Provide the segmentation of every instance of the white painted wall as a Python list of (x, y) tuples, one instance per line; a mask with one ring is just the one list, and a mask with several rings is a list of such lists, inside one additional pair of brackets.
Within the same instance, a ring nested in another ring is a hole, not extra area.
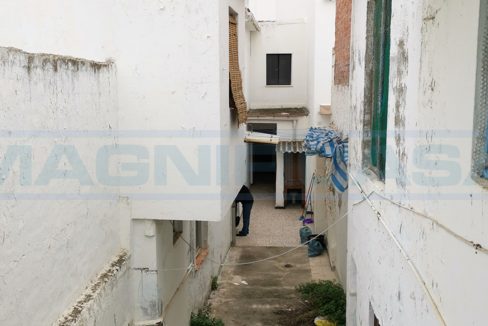
[[(306, 31), (305, 16), (300, 20), (292, 22), (260, 23), (261, 29), (260, 33), (255, 33), (251, 39), (251, 59), (250, 108), (297, 107), (307, 106), (307, 42), (305, 37)], [(292, 53), (291, 85), (280, 85), (276, 86), (272, 85), (266, 85), (266, 53)]]
[[(391, 133), (388, 142), (386, 183), (379, 182), (374, 176), (363, 172), (361, 142), (364, 87), (366, 12), (366, 2), (353, 2), (352, 77), (352, 129), (358, 131), (357, 137), (351, 137), (350, 155), (351, 169), (367, 192), (374, 190), (439, 222), (463, 237), (487, 248), (488, 223), (485, 212), (487, 208), (486, 190), (471, 181), (470, 175), (475, 87), (479, 1), (465, 1), (447, 2), (431, 0), (419, 3), (393, 2), (388, 128)], [(366, 203), (352, 206), (360, 197), (358, 190), (351, 183), (349, 207), (352, 212), (349, 219), (349, 264), (357, 266), (357, 275), (350, 274), (349, 283), (354, 283), (358, 298), (349, 297), (348, 325), (369, 325), (370, 303), (382, 325), (442, 325), (428, 296), (390, 236)], [(484, 297), (488, 290), (485, 274), (488, 267), (486, 255), (452, 236), (420, 215), (400, 208), (374, 194), (371, 198), (394, 235), (411, 258), (447, 325), (484, 325), (488, 317)], [(427, 167), (421, 165), (420, 158), (427, 156), (434, 165)], [(447, 185), (430, 177), (450, 176)], [(447, 171), (441, 164), (447, 160), (454, 166)], [(440, 149), (440, 154), (434, 154), (435, 149)], [(350, 305), (356, 300), (357, 307)]]
[(311, 113), (310, 119), (312, 126), (321, 127), (328, 127), (330, 124), (330, 118), (319, 113), (320, 109), (320, 105), (330, 105), (331, 103), (333, 76), (333, 51), (335, 40), (335, 1), (313, 0), (308, 13), (309, 18), (307, 35), (309, 44), (309, 62), (308, 67), (309, 73), (308, 80), (310, 86), (308, 90), (309, 97), (307, 105)]
[[(143, 3), (123, 3), (113, 0), (76, 2), (68, 4), (58, 0), (52, 0), (42, 4), (28, 0), (6, 2), (6, 9), (0, 15), (0, 44), (19, 48), (33, 52), (57, 53), (99, 60), (109, 57), (114, 59), (118, 68), (117, 86), (119, 105), (119, 129), (126, 131), (121, 138), (120, 143), (141, 146), (149, 158), (140, 161), (149, 171), (148, 177), (141, 179), (137, 186), (121, 187), (121, 194), (131, 199), (132, 217), (137, 218), (165, 219), (169, 218), (186, 219), (218, 220), (231, 205), (230, 199), (222, 206), (221, 198), (227, 190), (220, 183), (218, 166), (224, 164), (224, 159), (219, 157), (219, 150), (231, 138), (239, 135), (235, 132), (229, 136), (230, 127), (221, 128), (229, 123), (227, 104), (228, 92), (220, 87), (229, 82), (226, 73), (227, 58), (224, 46), (227, 41), (226, 27), (228, 8), (226, 1), (166, 2), (147, 0)], [(170, 145), (182, 153), (182, 157), (170, 158), (166, 168), (155, 163), (155, 146)], [(237, 194), (240, 181), (229, 183), (230, 189)], [(240, 25), (244, 27), (244, 14), (241, 10)], [(189, 167), (187, 171), (180, 171), (186, 163)], [(203, 156), (198, 159), (197, 153), (200, 148)], [(31, 37), (42, 32), (43, 38)], [(164, 169), (159, 180), (155, 175)], [(199, 208), (199, 216), (195, 216), (194, 209)], [(198, 169), (199, 162), (203, 164), (202, 170)], [(208, 200), (199, 200), (204, 195)], [(234, 173), (233, 166), (228, 175)], [(123, 171), (129, 175), (134, 171)], [(167, 177), (166, 183), (160, 180)]]
[[(220, 71), (219, 82), (220, 89), (219, 118), (219, 147), (223, 152), (221, 160), (215, 162), (221, 189), (218, 199), (222, 214), (212, 218), (219, 222), (208, 222), (208, 243), (209, 255), (199, 270), (185, 273), (185, 269), (193, 262), (195, 254), (195, 221), (184, 221), (184, 231), (180, 239), (173, 244), (172, 226), (169, 221), (133, 220), (132, 246), (134, 253), (132, 280), (136, 305), (134, 317), (136, 322), (162, 318), (167, 325), (185, 325), (189, 323), (190, 313), (200, 307), (205, 301), (210, 291), (211, 279), (217, 275), (230, 247), (232, 237), (234, 218), (232, 203), (242, 185), (247, 183), (247, 146), (243, 141), (243, 128), (238, 128), (236, 121), (228, 106), (228, 18), (229, 10), (237, 14), (240, 64), (243, 78), (244, 93), (247, 97), (249, 53), (249, 46), (247, 42), (250, 36), (249, 31), (245, 29), (244, 2), (239, 0), (219, 1), (219, 64), (216, 71)], [(206, 208), (204, 201), (200, 201), (200, 205), (193, 206), (191, 214), (184, 219), (197, 220)], [(185, 201), (179, 205), (186, 205)]]
[[(69, 142), (77, 146), (93, 185), (80, 186), (78, 181), (56, 182), (45, 189), (61, 194), (96, 196), (87, 200), (22, 200), (18, 195), (24, 189), (12, 178), (6, 181), (6, 193), (18, 197), (5, 202), (1, 220), (2, 260), (8, 263), (0, 267), (1, 292), (10, 294), (1, 298), (0, 324), (27, 324), (34, 319), (43, 325), (51, 323), (77, 300), (85, 287), (122, 247), (128, 247), (131, 238), (131, 251), (147, 254), (132, 257), (131, 267), (150, 265), (155, 271), (173, 262), (157, 261), (163, 255), (154, 248), (144, 229), (142, 233), (132, 225), (139, 238), (129, 237), (129, 220), (167, 219), (224, 221), (209, 229), (212, 257), (222, 259), (227, 249), (231, 232), (229, 216), (232, 203), (242, 184), (246, 183), (246, 146), (242, 144), (243, 126), (238, 127), (228, 107), (228, 21), (229, 5), (238, 13), (240, 50), (245, 51), (244, 2), (237, 0), (226, 1), (168, 2), (149, 0), (137, 4), (110, 0), (65, 3), (57, 0), (43, 2), (24, 0), (6, 2), (0, 16), (0, 45), (17, 47), (27, 51), (60, 54), (97, 60), (113, 59), (117, 68), (117, 80), (114, 65), (98, 68), (89, 63), (51, 70), (49, 60), (36, 62), (29, 75), (27, 59), (21, 53), (18, 58), (2, 61), (2, 130), (122, 131), (117, 137), (28, 138), (35, 147), (34, 173), (39, 172), (52, 146)], [(114, 160), (113, 165), (120, 168), (124, 177), (135, 173), (130, 167), (117, 164), (138, 163), (149, 170), (147, 181), (134, 186), (104, 186), (97, 177), (95, 155), (99, 145), (138, 145), (148, 157), (137, 160), (131, 154)], [(174, 145), (185, 158), (167, 165), (167, 185), (155, 185), (155, 146)], [(197, 297), (195, 288), (215, 272), (215, 264), (189, 285), (193, 292), (190, 307), (201, 303), (205, 290)], [(246, 54), (240, 56), (243, 77), (248, 75)], [(186, 161), (198, 176), (178, 170)], [(210, 154), (198, 161), (198, 145)], [(46, 195), (46, 191), (28, 188), (29, 193)], [(156, 286), (154, 296), (164, 297), (162, 288)], [(197, 165), (203, 161), (207, 163), (200, 172)], [(120, 296), (130, 303), (131, 297), (125, 294)], [(116, 325), (125, 323), (124, 319), (117, 319)], [(171, 280), (164, 279), (164, 290)], [(195, 183), (199, 176), (203, 176), (203, 182)], [(175, 256), (185, 248), (178, 247)], [(132, 309), (121, 309), (130, 315)], [(121, 284), (125, 290), (125, 275)], [(154, 256), (147, 259), (152, 249)], [(112, 294), (120, 292), (117, 286)]]
[[(307, 72), (308, 62), (307, 26), (308, 19), (307, 14), (307, 7), (295, 0), (287, 0), (285, 1), (250, 1), (249, 6), (257, 20), (264, 20), (260, 22), (261, 29), (260, 33), (253, 33), (251, 39), (250, 104), (250, 108), (289, 107), (307, 107), (308, 70)], [(266, 86), (266, 57), (267, 53), (292, 53), (292, 59), (291, 86)]]
[[(329, 126), (330, 119), (319, 114), (321, 104), (331, 104), (332, 60), (332, 49), (334, 45), (335, 1), (328, 1), (316, 0), (303, 2), (294, 0), (278, 1), (254, 1), (250, 0), (249, 7), (260, 21), (261, 32), (252, 34), (251, 39), (250, 108), (292, 107), (303, 106), (308, 108), (311, 114), (307, 117), (297, 120), (296, 135), (303, 138), (310, 126)], [(292, 53), (292, 86), (266, 86), (266, 53)], [(307, 190), (313, 173), (316, 169), (315, 158), (307, 157), (306, 162), (306, 188)], [(269, 122), (278, 122), (278, 134), (287, 135), (293, 134), (293, 128), (290, 122), (285, 122), (269, 120)], [(283, 202), (282, 187), (282, 175), (277, 175), (276, 207), (281, 207)], [(314, 195), (319, 201), (318, 195)]]
[(173, 244), (172, 224), (168, 221), (140, 220), (133, 220), (133, 242), (134, 254), (132, 280), (136, 305), (134, 317), (136, 323), (148, 320), (156, 320), (161, 319), (169, 325), (185, 325), (189, 323), (190, 313), (203, 305), (210, 292), (212, 277), (218, 275), (220, 268), (220, 263), (223, 263), (231, 244), (234, 216), (231, 208), (220, 222), (209, 222), (208, 229), (208, 246), (209, 254), (199, 270), (187, 269), (193, 262), (195, 257), (195, 221), (185, 221), (183, 235)]
[(249, 0), (248, 6), (251, 10), (255, 16), (258, 21), (277, 21), (277, 0)]
[[(335, 2), (318, 0), (308, 1), (304, 3), (296, 0), (272, 1), (254, 1), (250, 0), (249, 6), (262, 27), (261, 32), (252, 34), (251, 41), (251, 108), (259, 108), (287, 106), (307, 106), (312, 113), (310, 122), (314, 125), (322, 125), (326, 122), (318, 114), (320, 104), (331, 104), (332, 56), (332, 50), (334, 43)], [(292, 53), (292, 86), (266, 86), (266, 53)]]
[[(307, 35), (309, 51), (308, 56), (308, 97), (307, 106), (310, 112), (309, 122), (310, 126), (317, 127), (331, 127), (331, 120), (329, 116), (320, 115), (320, 105), (331, 105), (331, 92), (333, 77), (333, 50), (335, 39), (335, 1), (331, 1), (313, 0), (308, 7), (308, 14)], [(315, 216), (314, 232), (322, 232), (331, 222), (330, 215), (330, 211), (326, 210), (326, 205), (333, 205), (335, 196), (327, 191), (328, 187), (323, 183), (314, 185), (312, 196), (315, 212)], [(306, 162), (307, 167), (306, 172), (306, 187), (308, 190), (313, 173), (320, 175), (324, 172), (326, 160), (310, 156)], [(336, 246), (331, 246), (328, 252), (334, 251)], [(328, 233), (329, 238), (335, 238), (329, 235), (337, 230), (335, 229)], [(335, 267), (334, 261), (331, 261), (331, 265)], [(329, 257), (334, 258), (333, 254)]]
[[(109, 126), (118, 126), (115, 68), (112, 64), (92, 62), (69, 58), (30, 54), (14, 49), (0, 48), (0, 129), (13, 132), (3, 134), (0, 147), (3, 157), (7, 156), (9, 146), (21, 146), (32, 151), (32, 158), (25, 157), (32, 166), (32, 181), (29, 181), (29, 169), (21, 170), (21, 163), (13, 164), (11, 171), (3, 171), (1, 190), (2, 196), (0, 223), (1, 237), (0, 264), (0, 324), (7, 325), (50, 324), (56, 320), (64, 310), (73, 304), (84, 289), (121, 248), (127, 246), (123, 214), (117, 214), (119, 207), (118, 197), (111, 197), (114, 189), (93, 185), (80, 185), (77, 180), (61, 180), (52, 173), (53, 179), (48, 185), (37, 185), (42, 170), (50, 167), (59, 171), (80, 169), (75, 155), (70, 155), (67, 146), (63, 156), (61, 145), (72, 145), (89, 170), (94, 171), (94, 162), (92, 148), (114, 143), (113, 139), (101, 139), (93, 137), (71, 139), (62, 132), (69, 129), (109, 131)], [(57, 155), (62, 155), (58, 165), (46, 163), (57, 148), (61, 150)], [(85, 199), (95, 193), (109, 198)], [(47, 130), (52, 133), (38, 134), (28, 133), (37, 130)], [(119, 315), (121, 324), (127, 316)], [(100, 305), (106, 304), (102, 298)]]

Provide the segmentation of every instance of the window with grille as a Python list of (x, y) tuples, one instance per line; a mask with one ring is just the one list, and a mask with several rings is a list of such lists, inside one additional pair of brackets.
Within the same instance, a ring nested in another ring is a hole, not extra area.
[(369, 23), (367, 27), (367, 47), (366, 56), (372, 58), (371, 62), (367, 67), (365, 89), (364, 136), (363, 146), (364, 152), (364, 164), (369, 167), (383, 180), (385, 176), (388, 100), (390, 57), (390, 36), (391, 14), (391, 0), (371, 0), (368, 4), (368, 18)]
[(488, 3), (485, 1), (480, 1), (480, 16), (479, 23), (478, 46), (477, 74), (476, 79), (476, 94), (475, 103), (474, 126), (473, 149), (473, 155), (472, 174), (475, 179), (488, 179), (488, 93)]
[(267, 62), (266, 85), (291, 85), (291, 66), (292, 54), (267, 54)]

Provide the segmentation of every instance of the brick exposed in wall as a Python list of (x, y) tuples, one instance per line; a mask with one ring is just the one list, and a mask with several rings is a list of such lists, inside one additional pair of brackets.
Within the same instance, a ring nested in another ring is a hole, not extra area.
[(351, 30), (351, 18), (352, 0), (336, 0), (336, 11), (335, 52), (334, 85), (349, 85), (350, 50)]

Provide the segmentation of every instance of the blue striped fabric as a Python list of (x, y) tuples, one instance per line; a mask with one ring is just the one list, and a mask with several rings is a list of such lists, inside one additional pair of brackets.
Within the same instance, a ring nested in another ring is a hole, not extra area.
[(331, 174), (331, 179), (334, 186), (339, 192), (344, 192), (348, 187), (347, 163), (349, 158), (348, 149), (348, 143), (343, 141), (335, 131), (323, 128), (310, 128), (304, 140), (304, 147), (306, 155), (317, 155), (328, 158), (332, 158), (333, 162), (333, 166)]

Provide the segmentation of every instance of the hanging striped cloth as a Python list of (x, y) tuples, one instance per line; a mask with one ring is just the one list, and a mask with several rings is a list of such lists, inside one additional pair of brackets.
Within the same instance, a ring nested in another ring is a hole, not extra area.
[(348, 186), (348, 176), (347, 172), (348, 156), (348, 142), (342, 140), (338, 134), (333, 130), (322, 128), (310, 128), (304, 140), (303, 147), (305, 150), (306, 155), (317, 155), (328, 158), (332, 158), (333, 162), (331, 177), (332, 182), (335, 188), (340, 192), (344, 192)]

